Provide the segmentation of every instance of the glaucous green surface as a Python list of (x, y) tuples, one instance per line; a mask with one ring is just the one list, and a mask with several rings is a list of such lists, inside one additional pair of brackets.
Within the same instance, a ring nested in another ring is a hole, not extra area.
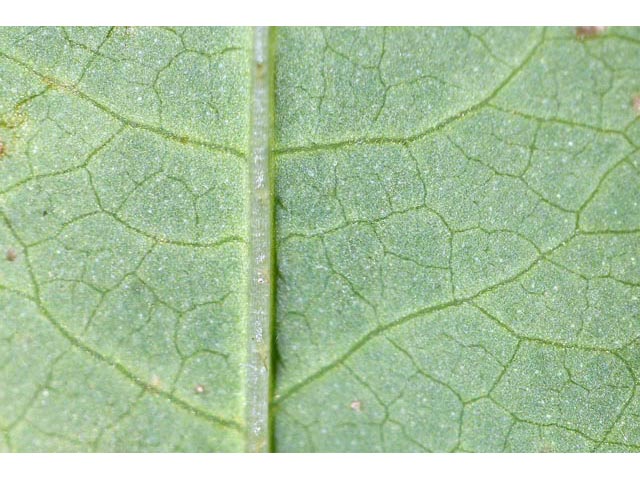
[[(275, 299), (271, 450), (280, 451), (640, 451), (640, 108), (632, 106), (640, 90), (640, 29), (610, 29), (580, 39), (573, 28), (286, 28), (272, 31), (271, 61), (275, 64), (271, 169), (275, 184)], [(0, 451), (241, 451), (246, 449), (249, 238), (254, 225), (247, 208), (253, 191), (249, 176), (252, 88), (253, 34), (250, 28), (0, 28)]]
[(0, 135), (7, 151), (0, 161), (0, 245), (17, 253), (13, 262), (3, 261), (0, 271), (0, 449), (28, 451), (201, 451), (240, 450), (244, 448), (244, 406), (247, 204), (248, 188), (246, 180), (249, 118), (251, 37), (250, 29), (6, 29), (0, 29)]
[(640, 30), (609, 29), (599, 38), (576, 39), (575, 29), (478, 29), (391, 28), (385, 29), (282, 29), (277, 36), (275, 163), (276, 167), (278, 279), (276, 324), (278, 353), (275, 392), (275, 450), (292, 451), (546, 451), (635, 450), (640, 449), (640, 392), (636, 392), (640, 373), (640, 124), (631, 99), (640, 92)]

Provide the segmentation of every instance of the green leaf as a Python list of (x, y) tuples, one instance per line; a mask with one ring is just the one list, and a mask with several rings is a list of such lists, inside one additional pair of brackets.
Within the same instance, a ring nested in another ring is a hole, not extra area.
[(1, 272), (0, 427), (4, 433), (3, 450), (143, 450), (243, 450), (245, 441), (244, 365), (246, 356), (247, 184), (251, 38), (249, 29), (41, 29), (2, 29), (0, 39), (2, 138), (7, 150), (2, 162), (0, 243), (18, 254), (12, 263), (4, 262)]
[(174, 29), (168, 28), (0, 28), (0, 245), (4, 253), (0, 273), (0, 451), (639, 451), (640, 435), (640, 29), (576, 30), (572, 28), (380, 28)]

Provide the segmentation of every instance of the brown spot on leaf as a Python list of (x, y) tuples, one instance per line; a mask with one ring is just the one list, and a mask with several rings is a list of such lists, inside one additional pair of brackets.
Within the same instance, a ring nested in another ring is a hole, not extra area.
[(199, 384), (195, 386), (195, 390), (194, 388), (196, 394), (204, 394), (205, 392), (205, 387), (201, 384)]
[(3, 157), (6, 151), (6, 147), (3, 141), (0, 140), (0, 158)]
[(56, 83), (54, 79), (46, 75), (42, 77), (41, 80), (44, 84), (50, 87), (55, 87), (56, 85)]
[(636, 95), (635, 95), (632, 100), (632, 106), (635, 113), (640, 115), (640, 94)]
[(11, 248), (9, 248), (6, 253), (6, 260), (10, 261), (11, 262), (15, 261), (17, 257), (17, 253), (15, 249)]
[(151, 375), (150, 381), (147, 387), (151, 390), (157, 391), (161, 389), (162, 385), (162, 383), (160, 379), (157, 375), (153, 374), (154, 375)]
[(357, 400), (355, 400), (350, 403), (350, 407), (353, 411), (357, 412), (361, 412), (362, 405), (361, 401)]
[(603, 26), (581, 26), (576, 28), (576, 36), (580, 39), (591, 38), (596, 37), (603, 33), (607, 28)]

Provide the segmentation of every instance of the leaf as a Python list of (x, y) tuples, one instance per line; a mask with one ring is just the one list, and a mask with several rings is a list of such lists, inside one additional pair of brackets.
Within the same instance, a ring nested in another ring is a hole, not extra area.
[[(267, 449), (267, 420), (271, 423), (271, 451), (640, 451), (640, 297), (640, 122), (635, 99), (640, 94), (639, 29), (579, 30), (568, 28), (277, 28), (266, 39), (264, 29), (136, 28), (0, 29), (0, 244), (6, 253), (0, 276), (0, 450), (233, 451)], [(278, 275), (269, 269), (272, 228)], [(270, 415), (267, 419), (269, 367), (272, 381)], [(268, 172), (265, 152), (272, 145)]]
[(1, 243), (16, 250), (18, 258), (2, 267), (0, 292), (3, 312), (0, 384), (0, 426), (4, 433), (2, 448), (16, 450), (220, 451), (244, 449), (244, 366), (247, 341), (245, 319), (248, 224), (246, 209), (251, 39), (249, 29), (38, 29), (31, 30), (3, 29), (0, 44), (0, 75), (2, 79), (2, 137), (8, 152), (2, 162)]

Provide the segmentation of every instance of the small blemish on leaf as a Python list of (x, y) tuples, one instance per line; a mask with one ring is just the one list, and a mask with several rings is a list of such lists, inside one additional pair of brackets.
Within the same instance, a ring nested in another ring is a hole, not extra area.
[(42, 213), (42, 215), (43, 217), (48, 215), (48, 211), (47, 210), (43, 210)]
[(361, 401), (357, 400), (355, 400), (350, 403), (350, 407), (353, 411), (357, 412), (361, 412), (362, 405)]
[(635, 95), (632, 100), (632, 107), (636, 114), (640, 114), (640, 94), (636, 95)]
[(261, 62), (257, 62), (256, 65), (256, 76), (259, 78), (263, 78), (265, 74), (266, 69), (265, 64)]
[(591, 38), (596, 37), (603, 33), (607, 28), (603, 26), (581, 26), (576, 28), (576, 36), (580, 39)]
[(196, 394), (204, 394), (206, 390), (205, 391), (205, 387), (201, 384), (199, 384), (195, 386), (195, 390), (194, 388)]
[(153, 374), (150, 379), (149, 386), (150, 390), (160, 390), (161, 384), (160, 378), (157, 375)]
[(261, 270), (259, 272), (258, 270), (256, 281), (259, 285), (268, 284), (268, 277), (265, 271)]
[(9, 248), (6, 253), (6, 260), (10, 261), (11, 262), (15, 261), (17, 257), (17, 253), (15, 249), (11, 248)]
[(41, 81), (46, 85), (50, 87), (55, 87), (56, 85), (55, 80), (48, 76), (45, 76), (41, 78)]
[(6, 147), (3, 141), (0, 140), (0, 158), (3, 157), (6, 152)]

